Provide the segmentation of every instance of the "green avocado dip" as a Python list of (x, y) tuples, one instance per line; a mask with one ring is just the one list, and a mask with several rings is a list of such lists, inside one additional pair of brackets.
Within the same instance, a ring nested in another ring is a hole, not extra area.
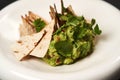
[(51, 14), (52, 18), (56, 18), (54, 19), (56, 20), (55, 27), (56, 25), (55, 30), (52, 36), (53, 36), (50, 44), (49, 47), (48, 51), (43, 59), (45, 62), (53, 66), (56, 66), (66, 64), (70, 64), (74, 63), (80, 59), (85, 57), (93, 52), (95, 44), (95, 40), (96, 36), (101, 34), (101, 30), (99, 28), (98, 23), (97, 25), (95, 19), (92, 19), (92, 20), (88, 22), (83, 16), (77, 16), (72, 9), (72, 7), (70, 6), (66, 8), (64, 7), (63, 2), (62, 0), (61, 1), (61, 9), (62, 9), (61, 13), (58, 13), (56, 9), (56, 7), (54, 4), (54, 8), (50, 6), (51, 12), (54, 14)]

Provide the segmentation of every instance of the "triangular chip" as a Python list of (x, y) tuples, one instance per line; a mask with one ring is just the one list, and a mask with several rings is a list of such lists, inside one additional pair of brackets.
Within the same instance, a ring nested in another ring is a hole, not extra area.
[(34, 34), (21, 37), (19, 41), (18, 41), (12, 46), (12, 50), (13, 50), (15, 55), (18, 60), (21, 60), (28, 55), (29, 55), (30, 52), (34, 49), (37, 44), (41, 39), (45, 33), (45, 32), (43, 29), (41, 32)]
[(22, 16), (21, 16), (23, 24), (21, 24), (19, 29), (20, 31), (20, 36), (22, 37), (23, 36), (30, 35), (34, 33), (36, 33), (36, 31), (34, 27), (35, 26), (30, 25), (26, 19), (27, 18), (25, 18)]
[(44, 57), (47, 52), (47, 51), (49, 47), (49, 46), (52, 36), (54, 29), (54, 27), (55, 21), (53, 20), (44, 28), (47, 33), (45, 35), (35, 48), (30, 54), (31, 55), (37, 57)]
[(46, 25), (49, 23), (44, 19), (36, 14), (32, 13), (34, 12), (29, 11), (27, 16), (26, 14), (25, 17), (21, 16), (22, 22), (22, 24), (21, 24), (19, 29), (21, 38), (23, 36), (30, 35), (36, 33), (37, 33), (36, 30), (34, 23), (35, 20), (40, 19), (45, 22)]

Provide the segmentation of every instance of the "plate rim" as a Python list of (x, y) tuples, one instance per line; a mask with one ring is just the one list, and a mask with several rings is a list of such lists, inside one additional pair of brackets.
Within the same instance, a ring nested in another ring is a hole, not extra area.
[[(4, 16), (7, 12), (7, 9), (11, 9), (13, 8), (9, 6), (13, 6), (17, 3), (19, 3), (19, 1), (23, 1), (24, 0), (19, 0), (15, 2), (14, 2), (11, 4), (7, 6), (0, 11), (0, 17), (2, 16), (3, 18), (3, 14)], [(115, 7), (108, 3), (106, 3), (107, 2), (100, 0), (103, 2), (110, 6), (112, 6), (115, 10), (119, 12), (119, 10)], [(118, 61), (117, 60), (114, 64), (118, 65), (120, 62)], [(115, 67), (117, 66), (113, 66), (111, 67)], [(78, 75), (78, 73), (75, 74)], [(0, 20), (1, 20), (2, 19), (0, 19)], [(116, 62), (117, 62), (117, 63), (116, 64)], [(119, 66), (120, 66), (120, 65), (119, 64)], [(71, 76), (72, 76), (72, 75), (71, 74)]]

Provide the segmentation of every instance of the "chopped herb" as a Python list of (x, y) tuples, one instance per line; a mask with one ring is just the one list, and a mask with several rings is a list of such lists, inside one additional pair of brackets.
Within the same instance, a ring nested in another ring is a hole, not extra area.
[(39, 18), (40, 19), (36, 19), (33, 23), (36, 29), (36, 32), (39, 32), (45, 27), (46, 23), (42, 20)]
[(98, 24), (96, 24), (96, 27), (95, 25), (94, 30), (95, 34), (100, 35), (102, 31), (100, 30)]
[(91, 21), (91, 25), (92, 27), (95, 23), (96, 22), (95, 19), (92, 19)]
[[(66, 40), (67, 41), (60, 41), (56, 43), (55, 42), (55, 47), (58, 53), (63, 56), (65, 57), (68, 56), (66, 57), (71, 57), (73, 48), (72, 43)], [(64, 46), (64, 47), (63, 48), (63, 46)]]

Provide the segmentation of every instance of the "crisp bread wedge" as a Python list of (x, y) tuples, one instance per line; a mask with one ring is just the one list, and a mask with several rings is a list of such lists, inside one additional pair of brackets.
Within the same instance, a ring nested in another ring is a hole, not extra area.
[(24, 36), (19, 39), (19, 41), (17, 41), (14, 45), (13, 43), (12, 49), (15, 55), (18, 60), (21, 60), (25, 57), (30, 54), (30, 53), (36, 46), (41, 39), (45, 34), (46, 33), (43, 29), (41, 32), (30, 35)]
[(44, 28), (46, 32), (46, 33), (44, 37), (42, 39), (34, 49), (30, 54), (31, 55), (37, 57), (43, 58), (47, 52), (49, 47), (49, 46), (52, 36), (54, 29), (55, 21), (53, 20)]
[(34, 12), (29, 11), (27, 16), (26, 14), (25, 17), (21, 16), (22, 22), (22, 24), (20, 24), (20, 29), (19, 27), (20, 35), (20, 36), (24, 36), (29, 35), (36, 33), (36, 29), (33, 23), (35, 20), (40, 18), (42, 20), (46, 23), (47, 26), (48, 22), (44, 19), (36, 14), (32, 13)]
[(36, 31), (34, 27), (35, 26), (30, 25), (26, 19), (27, 18), (25, 18), (22, 16), (21, 16), (23, 24), (21, 24), (19, 29), (20, 33), (20, 36), (24, 36), (34, 34), (32, 33), (36, 33)]

